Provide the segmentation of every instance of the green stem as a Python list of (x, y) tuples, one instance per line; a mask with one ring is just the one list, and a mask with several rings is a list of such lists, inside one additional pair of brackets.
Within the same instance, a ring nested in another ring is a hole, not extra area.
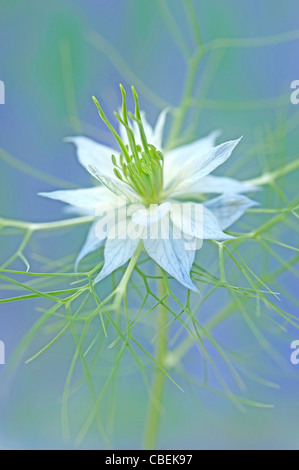
[(128, 265), (124, 274), (118, 286), (115, 291), (116, 296), (115, 297), (115, 304), (117, 308), (120, 304), (126, 292), (127, 286), (134, 269), (138, 260), (143, 247), (142, 242), (140, 242)]
[(168, 141), (167, 147), (174, 147), (177, 139), (182, 127), (184, 120), (186, 114), (189, 108), (191, 100), (198, 67), (200, 61), (204, 53), (204, 49), (200, 48), (195, 55), (189, 59), (189, 63), (187, 77), (185, 86), (180, 106), (175, 110), (174, 118)]
[[(156, 368), (153, 379), (152, 392), (152, 397), (149, 403), (147, 413), (145, 430), (143, 448), (147, 450), (155, 450), (159, 431), (161, 414), (162, 403), (166, 377), (164, 372), (160, 369)], [(166, 327), (168, 319), (168, 313), (166, 308), (161, 303), (159, 313), (158, 329), (160, 332), (156, 345), (156, 362), (163, 367), (165, 367), (165, 358), (167, 354), (168, 331)], [(166, 295), (166, 290), (164, 281), (161, 277), (159, 281), (159, 299)]]
[(185, 0), (184, 5), (187, 17), (193, 33), (198, 46), (202, 47), (203, 43), (196, 13), (193, 5), (192, 0)]
[(188, 58), (190, 55), (189, 49), (184, 37), (181, 32), (181, 29), (177, 25), (175, 21), (171, 12), (171, 7), (167, 5), (167, 2), (160, 0), (156, 0), (156, 4), (163, 19), (167, 28), (180, 49), (184, 57)]
[(256, 185), (263, 185), (272, 183), (278, 178), (298, 169), (299, 169), (299, 159), (297, 158), (284, 166), (272, 172), (269, 172), (262, 175), (253, 179), (252, 179), (245, 181), (247, 184)]
[(96, 219), (92, 216), (85, 216), (83, 217), (79, 217), (58, 221), (53, 222), (37, 223), (22, 221), (8, 219), (0, 218), (0, 227), (6, 227), (17, 228), (26, 230), (30, 230), (31, 232), (47, 230), (60, 229), (92, 222)]
[[(205, 329), (210, 333), (220, 324), (229, 317), (232, 313), (232, 309), (233, 301), (229, 306), (224, 308), (214, 317), (205, 325)], [(173, 351), (172, 355), (175, 359), (177, 364), (196, 343), (196, 341), (193, 337), (189, 336), (184, 340), (183, 340), (179, 346)], [(206, 338), (205, 337), (205, 333), (203, 331), (202, 335), (202, 339)]]

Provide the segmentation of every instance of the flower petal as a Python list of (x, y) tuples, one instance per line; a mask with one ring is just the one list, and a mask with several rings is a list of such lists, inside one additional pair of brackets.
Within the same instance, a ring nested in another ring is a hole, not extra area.
[(43, 192), (38, 194), (41, 196), (60, 201), (70, 204), (75, 207), (83, 209), (89, 212), (94, 212), (94, 210), (100, 206), (110, 204), (115, 200), (115, 196), (109, 192), (106, 187), (92, 187), (94, 188), (89, 188), (73, 190), (61, 190), (45, 193)]
[(229, 141), (219, 145), (211, 149), (200, 157), (197, 156), (189, 159), (187, 162), (181, 165), (180, 176), (177, 176), (176, 185), (173, 189), (175, 191), (186, 191), (189, 187), (198, 183), (199, 181), (210, 173), (221, 164), (225, 162), (230, 156), (235, 147), (239, 143), (240, 139)]
[[(170, 108), (166, 108), (159, 114), (154, 130), (147, 120), (145, 112), (141, 111), (141, 117), (144, 129), (148, 143), (154, 145), (157, 149), (161, 150), (162, 144), (162, 140), (165, 122), (166, 116)], [(134, 120), (133, 124), (130, 119), (129, 121), (131, 126), (134, 132), (135, 141), (137, 145), (142, 145), (139, 129), (137, 124)], [(126, 130), (124, 126), (120, 123), (119, 130), (120, 135), (125, 145), (129, 144)]]
[(209, 175), (197, 181), (192, 185), (183, 191), (177, 191), (175, 190), (172, 194), (172, 196), (179, 197), (190, 195), (202, 194), (207, 193), (241, 193), (245, 192), (256, 191), (260, 189), (256, 186), (254, 186), (238, 180), (232, 178)]
[(129, 202), (134, 203), (139, 203), (140, 200), (136, 193), (133, 192), (128, 185), (113, 177), (108, 176), (99, 171), (96, 167), (91, 166), (87, 168), (89, 172), (102, 183), (113, 193), (117, 196), (124, 198)]
[(194, 237), (198, 239), (225, 240), (233, 238), (222, 231), (215, 215), (206, 207), (202, 204), (192, 203), (184, 203), (180, 204), (172, 204), (171, 211), (171, 219), (173, 223), (179, 230), (187, 235)]
[[(151, 239), (147, 238), (143, 240), (144, 247), (150, 257), (164, 269), (168, 273), (183, 285), (193, 291), (198, 292), (190, 277), (190, 273), (195, 256), (195, 250), (186, 250), (185, 241), (181, 238), (175, 239), (172, 233), (172, 230), (170, 226), (168, 239), (159, 238), (155, 239)], [(163, 224), (164, 218), (160, 223)], [(189, 239), (187, 243), (191, 243)]]
[(162, 110), (158, 117), (154, 130), (154, 142), (149, 142), (152, 143), (158, 150), (162, 150), (162, 145), (163, 135), (165, 124), (167, 113), (169, 112), (169, 108), (164, 108), (166, 109)]
[(166, 202), (159, 205), (157, 204), (153, 204), (148, 208), (139, 209), (135, 211), (132, 215), (132, 220), (136, 225), (147, 226), (147, 227), (154, 223), (158, 222), (162, 218), (168, 213), (171, 207), (171, 203)]
[(257, 202), (250, 199), (243, 195), (233, 194), (224, 194), (220, 196), (204, 203), (207, 208), (212, 212), (217, 219), (221, 229), (226, 229), (242, 216), (248, 209), (259, 204)]
[(212, 148), (215, 146), (215, 142), (217, 138), (221, 133), (221, 131), (217, 130), (212, 132), (203, 138), (189, 144), (178, 147), (170, 151), (165, 154), (164, 167), (164, 184), (165, 188), (169, 186), (171, 182), (179, 176), (181, 177), (182, 165), (186, 164), (191, 159), (196, 158), (200, 160), (201, 156), (208, 152)]
[(71, 142), (75, 144), (77, 148), (77, 154), (79, 162), (89, 171), (88, 168), (90, 166), (101, 168), (101, 172), (109, 176), (114, 176), (113, 170), (114, 166), (111, 158), (112, 154), (118, 157), (119, 152), (107, 146), (98, 143), (86, 137), (82, 136), (78, 136), (76, 137), (70, 137), (65, 139), (66, 142)]
[(85, 256), (94, 251), (98, 249), (103, 245), (104, 241), (104, 239), (99, 239), (96, 234), (96, 229), (97, 221), (96, 220), (91, 226), (89, 231), (85, 242), (82, 248), (79, 253), (75, 262), (75, 271), (77, 271), (78, 266), (80, 262)]
[(133, 255), (139, 243), (139, 239), (132, 239), (128, 238), (122, 239), (110, 239), (108, 238), (105, 244), (104, 253), (104, 265), (101, 271), (94, 281), (95, 284), (126, 263)]

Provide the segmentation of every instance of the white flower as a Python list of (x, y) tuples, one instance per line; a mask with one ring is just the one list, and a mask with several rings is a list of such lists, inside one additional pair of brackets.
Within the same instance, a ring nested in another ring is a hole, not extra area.
[[(41, 193), (41, 195), (68, 203), (80, 212), (99, 214), (109, 208), (110, 216), (117, 210), (120, 196), (129, 210), (137, 204), (143, 204), (144, 209), (128, 211), (131, 226), (135, 227), (139, 237), (108, 237), (100, 239), (97, 234), (97, 224), (100, 218), (95, 216), (95, 220), (90, 229), (86, 241), (77, 258), (76, 265), (89, 253), (96, 250), (105, 243), (104, 252), (104, 266), (94, 282), (99, 281), (127, 262), (133, 255), (141, 240), (148, 255), (168, 273), (188, 289), (197, 290), (189, 276), (195, 256), (195, 250), (186, 249), (185, 237), (196, 239), (226, 240), (233, 237), (223, 232), (256, 203), (240, 193), (251, 191), (257, 188), (234, 179), (210, 175), (215, 169), (229, 158), (240, 139), (229, 141), (216, 146), (215, 142), (220, 132), (212, 132), (207, 136), (190, 144), (182, 146), (167, 152), (163, 150), (162, 139), (167, 110), (162, 111), (153, 129), (147, 121), (144, 114), (139, 112), (138, 97), (133, 88), (135, 103), (135, 117), (131, 114), (127, 115), (125, 92), (121, 86), (123, 97), (122, 115), (115, 113), (120, 123), (119, 134), (113, 129), (96, 100), (100, 116), (108, 126), (116, 138), (121, 152), (81, 136), (67, 139), (76, 145), (79, 162), (97, 179), (100, 185), (92, 188)], [(193, 201), (194, 205), (199, 204), (208, 193), (220, 194), (219, 196), (203, 202), (203, 219), (200, 225), (191, 219), (192, 232), (187, 230), (182, 215), (185, 203)], [(146, 236), (148, 229), (154, 225), (158, 225), (160, 230), (166, 230), (169, 236), (152, 239)], [(126, 230), (124, 220), (114, 218), (117, 229)], [(156, 204), (156, 211), (154, 217), (150, 209), (151, 204)], [(183, 237), (176, 237), (176, 232), (183, 232)]]

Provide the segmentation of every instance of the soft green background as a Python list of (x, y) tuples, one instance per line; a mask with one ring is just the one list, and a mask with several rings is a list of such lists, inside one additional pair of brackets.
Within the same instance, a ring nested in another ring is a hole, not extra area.
[[(154, 122), (159, 110), (167, 104), (175, 105), (180, 102), (186, 72), (185, 47), (195, 50), (195, 45), (181, 0), (166, 1), (175, 22), (165, 23), (163, 2), (151, 0), (97, 0), (58, 1), (32, 0), (20, 1), (0, 0), (0, 78), (6, 85), (6, 104), (0, 107), (0, 146), (7, 154), (0, 154), (0, 216), (41, 221), (64, 218), (60, 204), (38, 198), (37, 192), (90, 184), (90, 178), (75, 161), (73, 148), (62, 141), (65, 136), (81, 133), (110, 144), (112, 140), (97, 115), (91, 96), (96, 95), (110, 116), (120, 103), (118, 84), (135, 85), (150, 121)], [(201, 63), (196, 80), (197, 98), (202, 100), (202, 114), (194, 110), (188, 114), (187, 125), (195, 125), (193, 133), (183, 132), (180, 137), (188, 141), (217, 128), (223, 129), (223, 139), (245, 135), (232, 166), (226, 165), (227, 174), (236, 174), (242, 178), (254, 177), (260, 173), (259, 163), (248, 152), (253, 144), (273, 126), (296, 113), (295, 107), (289, 104), (290, 82), (299, 78), (298, 61), (299, 40), (280, 42), (279, 38), (266, 47), (261, 40), (246, 47), (224, 48), (225, 41)], [(239, 413), (229, 401), (195, 389), (181, 393), (169, 384), (160, 448), (299, 448), (298, 366), (282, 369), (271, 361), (264, 352), (260, 352), (259, 373), (281, 385), (280, 391), (248, 384), (248, 394), (262, 401), (275, 404), (274, 410), (249, 409), (246, 414)], [(44, 356), (27, 366), (21, 366), (15, 375), (1, 384), (0, 448), (63, 448), (71, 445), (62, 442), (60, 427), (60, 397), (70, 355), (71, 341), (56, 345)], [(204, 43), (223, 38), (260, 38), (298, 30), (298, 3), (294, 0), (271, 0), (243, 2), (236, 0), (193, 0)], [(137, 373), (125, 369), (119, 385), (115, 448), (137, 448), (145, 410), (145, 391)], [(0, 308), (0, 339), (5, 340), (8, 357), (38, 314), (33, 304), (18, 303)], [(253, 340), (241, 324), (231, 321), (228, 330), (216, 332), (219, 340), (238, 346), (240, 351), (253, 345)], [(56, 260), (70, 247), (70, 234), (65, 240), (54, 236), (51, 241), (40, 239), (39, 254)], [(289, 336), (274, 342), (288, 362), (290, 340), (296, 339), (296, 332), (288, 329)], [(298, 138), (294, 131), (284, 143), (286, 156), (294, 156), (298, 151)], [(298, 280), (286, 274), (281, 280), (298, 298)], [(284, 163), (266, 154), (260, 156), (266, 168), (280, 166)], [(185, 366), (196, 373), (203, 366), (190, 355)], [(79, 230), (73, 237), (74, 251), (81, 245), (84, 230)], [(98, 441), (95, 433), (86, 440), (84, 447), (98, 447)], [(298, 310), (283, 297), (281, 304), (296, 316)], [(211, 312), (217, 310), (217, 301), (209, 305)], [(83, 396), (76, 406), (86, 407)], [(222, 305), (223, 299), (219, 291), (218, 304)], [(42, 172), (35, 175), (30, 166)], [(31, 245), (30, 252), (36, 252), (36, 247)]]

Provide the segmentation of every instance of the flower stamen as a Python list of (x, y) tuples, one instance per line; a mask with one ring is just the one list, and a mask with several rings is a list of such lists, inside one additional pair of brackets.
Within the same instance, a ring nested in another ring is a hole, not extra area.
[[(164, 156), (161, 151), (157, 150), (155, 146), (149, 143), (146, 136), (139, 107), (138, 96), (133, 86), (132, 89), (135, 105), (135, 115), (127, 112), (126, 93), (122, 85), (120, 85), (122, 96), (122, 102), (121, 115), (116, 112), (114, 114), (119, 123), (125, 128), (129, 145), (126, 145), (108, 120), (96, 99), (93, 99), (97, 107), (101, 118), (115, 137), (117, 141), (121, 151), (119, 158), (114, 155), (111, 156), (114, 167), (113, 171), (116, 177), (121, 181), (127, 184), (136, 191), (146, 204), (152, 204), (162, 202)], [(142, 145), (136, 144), (136, 136), (129, 120), (128, 117), (137, 124)]]

